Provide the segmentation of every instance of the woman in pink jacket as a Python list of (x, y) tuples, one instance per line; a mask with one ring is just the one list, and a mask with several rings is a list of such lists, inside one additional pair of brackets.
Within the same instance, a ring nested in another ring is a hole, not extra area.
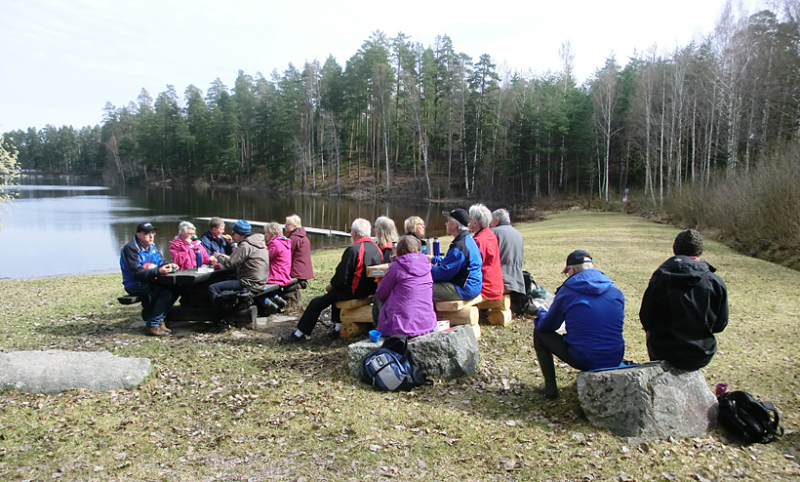
[[(174, 263), (178, 265), (179, 270), (198, 268), (203, 265), (216, 262), (215, 258), (209, 255), (195, 235), (197, 230), (192, 223), (187, 221), (182, 221), (179, 225), (179, 234), (171, 241), (170, 248), (170, 253)], [(198, 265), (198, 252), (200, 262)]]
[(285, 286), (289, 284), (291, 280), (290, 274), (292, 266), (291, 242), (288, 237), (283, 236), (281, 226), (277, 223), (273, 222), (267, 224), (264, 228), (267, 247), (269, 255), (269, 284), (277, 284), (281, 286)]

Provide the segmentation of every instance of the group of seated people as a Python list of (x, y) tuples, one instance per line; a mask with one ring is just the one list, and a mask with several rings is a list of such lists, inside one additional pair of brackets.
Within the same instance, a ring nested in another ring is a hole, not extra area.
[[(352, 243), (345, 251), (325, 294), (312, 300), (293, 331), (284, 335), (281, 340), (289, 344), (306, 340), (311, 334), (323, 310), (331, 306), (334, 327), (328, 336), (333, 339), (340, 337), (341, 319), (337, 302), (374, 295), (375, 317), (378, 331), (387, 336), (396, 335), (418, 336), (433, 331), (438, 323), (433, 304), (438, 301), (472, 300), (480, 295), (485, 301), (502, 299), (505, 290), (525, 296), (522, 267), (524, 255), (522, 237), (510, 224), (508, 212), (502, 208), (493, 213), (483, 204), (474, 204), (468, 211), (459, 208), (444, 212), (446, 232), (454, 238), (444, 256), (436, 256), (430, 253), (422, 254), (426, 226), (421, 218), (413, 216), (404, 221), (405, 235), (399, 237), (394, 221), (384, 215), (375, 220), (375, 240), (371, 236), (371, 224), (367, 219), (357, 218), (351, 226)], [(375, 278), (367, 276), (367, 267), (392, 261), (379, 286)]]
[[(376, 219), (373, 239), (369, 220), (359, 218), (353, 221), (350, 232), (352, 244), (346, 248), (324, 295), (311, 299), (294, 330), (280, 337), (282, 342), (293, 343), (308, 340), (323, 310), (331, 306), (334, 327), (328, 337), (339, 338), (341, 323), (337, 302), (374, 296), (375, 321), (381, 334), (416, 336), (434, 331), (438, 321), (433, 307), (436, 301), (484, 299), (496, 300), (509, 292), (513, 307), (515, 298), (527, 296), (522, 269), (524, 253), (522, 235), (511, 226), (507, 210), (491, 211), (480, 203), (469, 208), (444, 211), (446, 232), (454, 237), (444, 257), (423, 253), (425, 226), (423, 219), (413, 216), (404, 221), (405, 235), (399, 236), (394, 221), (384, 215)], [(226, 236), (224, 222), (214, 217), (200, 240), (194, 239), (195, 226), (183, 221), (170, 248), (174, 263), (166, 263), (153, 244), (156, 228), (150, 223), (139, 224), (135, 238), (122, 248), (120, 260), (124, 287), (129, 294), (152, 296), (152, 313), (147, 322), (147, 335), (160, 336), (170, 334), (162, 320), (177, 298), (176, 292), (153, 282), (157, 276), (179, 269), (195, 268), (209, 262), (236, 269), (236, 278), (219, 282), (209, 288), (216, 316), (222, 318), (216, 298), (224, 290), (246, 287), (258, 293), (267, 284), (285, 285), (293, 278), (303, 281), (314, 278), (309, 243), (298, 216), (289, 216), (283, 230), (277, 222), (265, 225), (265, 234), (253, 233), (250, 224), (241, 219), (232, 226), (233, 236)], [(694, 370), (707, 366), (716, 352), (715, 334), (723, 331), (728, 322), (727, 288), (712, 266), (698, 257), (703, 253), (702, 235), (691, 229), (680, 232), (673, 243), (673, 256), (656, 269), (644, 294), (639, 314), (651, 360), (666, 360), (679, 369)], [(541, 388), (547, 398), (559, 397), (553, 355), (578, 370), (614, 369), (622, 364), (626, 345), (622, 335), (625, 297), (609, 277), (595, 268), (592, 256), (584, 250), (570, 252), (562, 272), (567, 278), (557, 290), (550, 309), (541, 309), (534, 321), (534, 346), (544, 382)], [(366, 274), (369, 266), (391, 263), (380, 283)]]
[[(179, 290), (155, 283), (156, 277), (180, 270), (199, 268), (207, 264), (215, 264), (217, 268), (236, 272), (232, 277), (209, 285), (209, 294), (216, 321), (209, 331), (222, 332), (227, 330), (220, 299), (223, 292), (248, 289), (255, 295), (271, 284), (286, 287), (295, 278), (304, 289), (308, 280), (314, 278), (309, 241), (298, 215), (287, 216), (283, 230), (277, 222), (268, 223), (264, 228), (264, 234), (253, 232), (250, 223), (241, 219), (232, 225), (233, 235), (225, 235), (225, 223), (220, 217), (211, 218), (208, 229), (198, 240), (195, 226), (186, 220), (179, 224), (179, 234), (170, 242), (170, 252), (173, 262), (168, 264), (153, 243), (157, 229), (149, 222), (139, 224), (134, 238), (121, 249), (120, 263), (125, 290), (132, 295), (151, 297), (151, 308), (147, 321), (146, 334), (152, 336), (166, 336), (171, 333), (164, 323), (165, 316), (180, 295)], [(266, 303), (276, 310), (283, 301), (274, 298)]]

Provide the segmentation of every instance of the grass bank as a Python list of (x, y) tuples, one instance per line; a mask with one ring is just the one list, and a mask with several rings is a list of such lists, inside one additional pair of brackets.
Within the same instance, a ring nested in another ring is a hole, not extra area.
[[(708, 383), (725, 382), (776, 403), (789, 434), (775, 444), (744, 448), (725, 442), (717, 432), (703, 439), (662, 441), (629, 447), (607, 432), (591, 427), (581, 413), (574, 384), (575, 371), (562, 366), (557, 370), (563, 398), (549, 403), (535, 389), (543, 380), (534, 362), (531, 321), (517, 319), (511, 327), (483, 327), (480, 373), (471, 378), (395, 394), (376, 392), (351, 378), (343, 365), (347, 342), (326, 343), (322, 326), (309, 344), (282, 347), (276, 339), (291, 323), (273, 323), (265, 332), (237, 331), (222, 334), (152, 339), (129, 327), (137, 308), (118, 306), (115, 299), (122, 291), (119, 275), (0, 281), (0, 347), (6, 351), (28, 349), (107, 350), (117, 355), (152, 358), (156, 374), (138, 389), (101, 393), (75, 391), (49, 396), (0, 392), (0, 480), (373, 480), (637, 480), (797, 480), (800, 470), (798, 358), (800, 273), (741, 255), (722, 245), (708, 241), (704, 258), (716, 266), (730, 288), (730, 326), (718, 338), (720, 351), (704, 372)], [(677, 229), (618, 214), (575, 212), (555, 215), (543, 222), (517, 225), (525, 240), (525, 267), (551, 292), (564, 280), (560, 272), (568, 252), (579, 247), (593, 253), (598, 267), (614, 279), (626, 296), (626, 358), (645, 361), (644, 336), (636, 315), (649, 276), (669, 254)], [(319, 281), (309, 291), (319, 293), (331, 275), (341, 252), (327, 251), (313, 255)]]

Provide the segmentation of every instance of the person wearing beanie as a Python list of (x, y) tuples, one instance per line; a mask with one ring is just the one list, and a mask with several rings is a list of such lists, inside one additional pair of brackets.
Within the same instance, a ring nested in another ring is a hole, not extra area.
[(212, 284), (209, 288), (209, 292), (216, 322), (212, 328), (211, 332), (222, 332), (227, 331), (227, 325), (224, 321), (220, 298), (220, 294), (225, 291), (248, 289), (254, 293), (258, 293), (267, 285), (269, 277), (269, 256), (265, 236), (259, 233), (253, 234), (251, 226), (246, 220), (240, 220), (232, 225), (233, 237), (239, 247), (228, 257), (221, 257), (219, 263), (223, 269), (236, 269), (236, 279), (228, 280)]
[(651, 360), (665, 360), (675, 367), (688, 370), (697, 370), (709, 364), (716, 351), (715, 334), (723, 331), (727, 325), (729, 316), (726, 284), (716, 273), (716, 269), (708, 263), (700, 260), (703, 250), (702, 236), (695, 230), (689, 229), (678, 233), (673, 245), (674, 256), (663, 263), (653, 274), (643, 297), (639, 316), (646, 335), (648, 351)]

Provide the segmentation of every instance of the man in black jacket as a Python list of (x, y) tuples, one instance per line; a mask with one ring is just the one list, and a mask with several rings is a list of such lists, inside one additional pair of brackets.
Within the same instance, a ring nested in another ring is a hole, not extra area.
[(708, 365), (716, 351), (716, 342), (714, 334), (722, 332), (728, 323), (727, 287), (710, 264), (699, 259), (703, 251), (702, 237), (699, 232), (691, 229), (678, 233), (673, 246), (674, 256), (662, 264), (655, 272), (643, 297), (640, 313), (641, 323), (647, 334), (647, 346), (651, 360), (665, 360), (677, 368), (696, 370)]
[(351, 236), (353, 244), (346, 249), (330, 283), (326, 288), (327, 293), (310, 301), (297, 326), (296, 330), (281, 337), (281, 342), (292, 343), (306, 340), (314, 328), (322, 311), (332, 305), (332, 320), (335, 325), (334, 330), (329, 334), (329, 338), (335, 339), (339, 337), (340, 321), (340, 310), (335, 306), (336, 302), (366, 297), (375, 293), (377, 286), (374, 278), (367, 277), (366, 272), (367, 267), (381, 263), (382, 255), (381, 249), (370, 238), (371, 226), (368, 220), (358, 218), (351, 224)]

